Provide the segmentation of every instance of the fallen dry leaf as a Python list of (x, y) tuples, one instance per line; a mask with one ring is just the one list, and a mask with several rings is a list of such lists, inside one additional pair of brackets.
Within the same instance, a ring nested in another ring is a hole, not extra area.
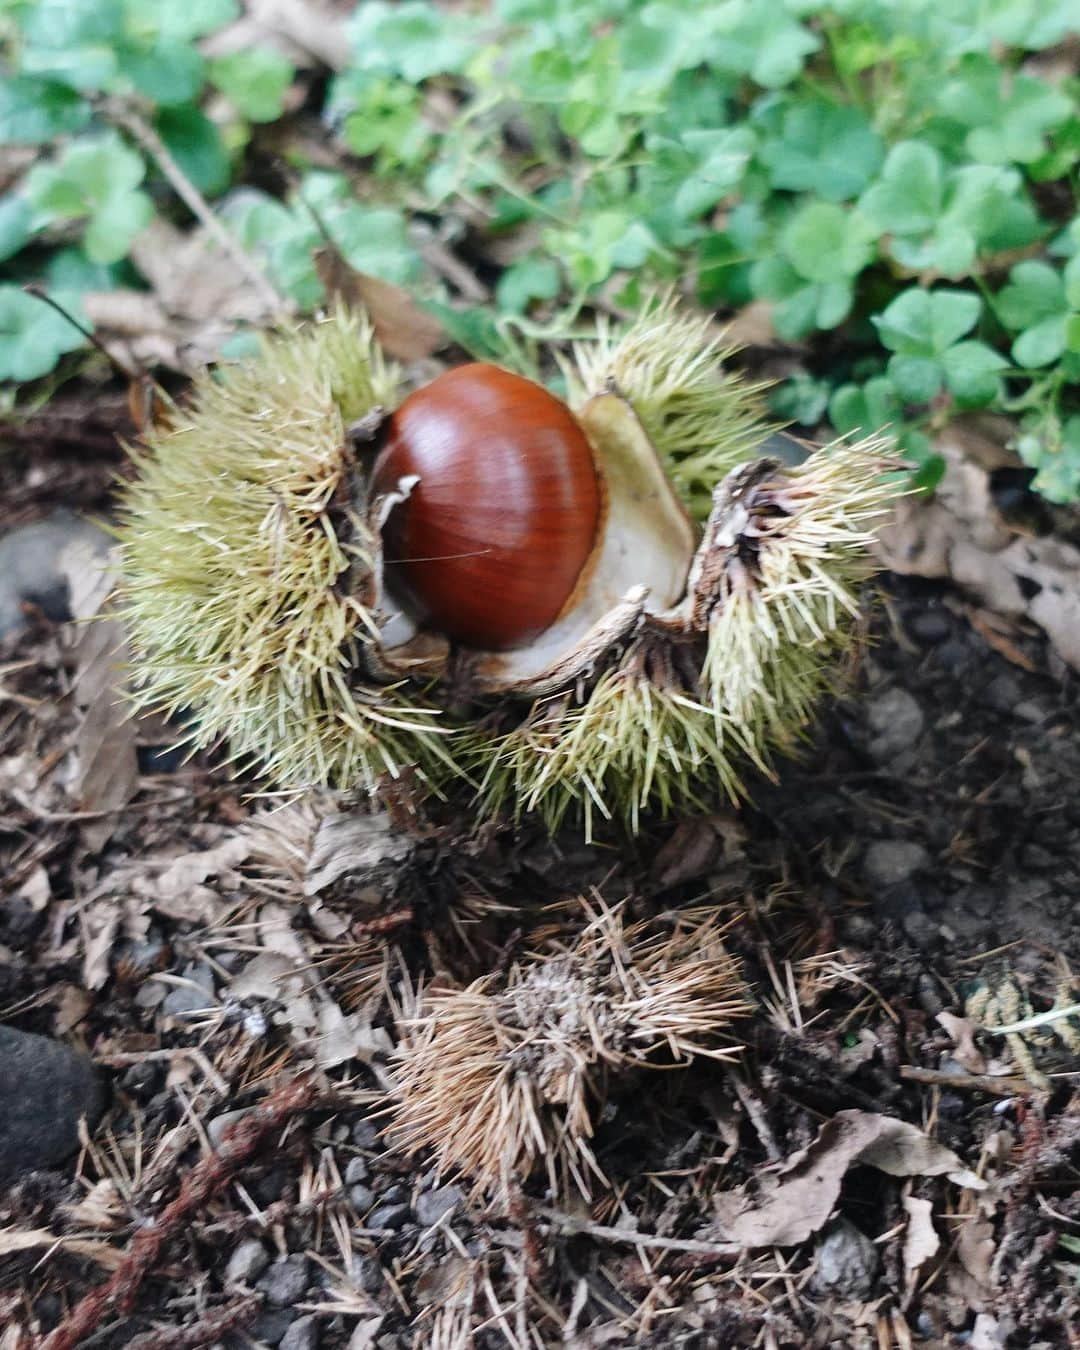
[(366, 311), (370, 318), (378, 341), (391, 358), (405, 362), (423, 359), (448, 344), (450, 339), (439, 320), (422, 308), (407, 291), (396, 285), (357, 270), (346, 261), (337, 248), (328, 241), (314, 254), (318, 274), (329, 296)]
[(943, 478), (932, 497), (910, 496), (899, 501), (893, 517), (880, 532), (878, 551), (884, 564), (898, 573), (947, 578), (979, 599), (983, 605), (1002, 614), (1026, 617), (1043, 629), (1063, 660), (1080, 670), (1080, 547), (1052, 534), (1036, 537), (1009, 526), (995, 507), (989, 468), (975, 456), (962, 424), (948, 429), (935, 446), (947, 464)]
[(991, 1270), (996, 1248), (993, 1235), (993, 1226), (989, 1221), (972, 1217), (960, 1227), (957, 1250), (962, 1266), (985, 1292), (991, 1289)]
[(388, 813), (380, 812), (368, 815), (357, 812), (340, 812), (324, 816), (318, 825), (307, 861), (303, 895), (312, 897), (346, 875), (353, 875), (365, 884), (377, 884), (384, 869), (397, 870), (413, 851), (415, 842), (403, 833), (393, 831)]
[(793, 1245), (803, 1241), (827, 1222), (839, 1195), (845, 1173), (857, 1164), (875, 1167), (893, 1176), (947, 1176), (958, 1185), (980, 1190), (986, 1183), (964, 1167), (955, 1153), (927, 1137), (913, 1125), (893, 1117), (845, 1109), (824, 1124), (814, 1142), (788, 1160), (781, 1173), (764, 1179), (755, 1198), (745, 1188), (716, 1195), (713, 1202), (718, 1217), (706, 1229), (707, 1236), (745, 1248)]
[(931, 1201), (906, 1194), (903, 1198), (903, 1206), (908, 1217), (903, 1247), (903, 1262), (910, 1281), (914, 1281), (924, 1263), (936, 1254), (940, 1247), (940, 1240), (933, 1225)]
[[(124, 697), (124, 671), (128, 658), (122, 622), (102, 612), (114, 588), (116, 577), (107, 555), (85, 539), (77, 538), (60, 553), (61, 572), (68, 579), (71, 613), (77, 622), (74, 641), (76, 663), (75, 698), (80, 714), (75, 742), (76, 766), (73, 787), (80, 809), (90, 812), (117, 813), (135, 794), (138, 777), (136, 730)], [(86, 824), (83, 835), (93, 852), (102, 847), (120, 821), (116, 816)]]

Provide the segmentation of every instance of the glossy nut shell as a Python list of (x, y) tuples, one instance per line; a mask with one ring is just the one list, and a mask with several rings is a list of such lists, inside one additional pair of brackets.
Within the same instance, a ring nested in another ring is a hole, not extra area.
[(383, 531), (386, 587), (414, 617), (460, 644), (490, 652), (525, 646), (554, 623), (572, 598), (595, 546), (601, 522), (603, 496), (591, 446), (568, 408), (539, 384), (490, 364), (476, 363), (449, 370), (409, 396), (389, 419), (371, 480), (374, 494), (393, 492), (403, 478), (419, 479), (406, 499), (392, 509)]

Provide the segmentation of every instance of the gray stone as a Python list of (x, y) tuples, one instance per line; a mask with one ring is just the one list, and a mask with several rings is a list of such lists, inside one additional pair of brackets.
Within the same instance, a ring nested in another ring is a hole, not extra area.
[(105, 1109), (107, 1094), (106, 1078), (87, 1056), (60, 1042), (7, 1027), (0, 1027), (0, 1182), (12, 1180), (29, 1171), (54, 1166), (71, 1156), (79, 1147), (78, 1124), (84, 1115), (91, 1132)]
[(393, 1203), (380, 1205), (367, 1216), (365, 1227), (375, 1230), (384, 1230), (391, 1231), (401, 1228), (411, 1218), (411, 1209), (408, 1203)]
[(358, 1148), (374, 1148), (378, 1142), (378, 1129), (374, 1123), (365, 1118), (358, 1121), (352, 1126), (352, 1141)]
[(907, 620), (908, 631), (918, 640), (928, 644), (936, 644), (948, 638), (952, 630), (952, 624), (949, 614), (938, 606), (918, 611)]
[(317, 1319), (313, 1314), (299, 1318), (293, 1322), (279, 1343), (280, 1350), (316, 1350), (319, 1343), (319, 1334)]
[(258, 1289), (264, 1293), (268, 1304), (277, 1308), (290, 1308), (303, 1296), (309, 1281), (307, 1258), (301, 1255), (292, 1255), (270, 1265), (258, 1282)]
[(249, 1239), (240, 1243), (235, 1249), (230, 1257), (226, 1268), (225, 1279), (227, 1286), (241, 1285), (251, 1286), (268, 1266), (270, 1258), (261, 1242), (256, 1239)]
[(48, 520), (33, 523), (13, 530), (0, 540), (0, 638), (19, 633), (26, 625), (24, 606), (28, 603), (38, 606), (49, 618), (59, 622), (70, 618), (69, 585), (64, 564), (64, 550), (76, 543), (104, 556), (110, 545), (109, 536), (97, 526), (78, 518), (68, 511), (61, 510)]
[(214, 980), (212, 968), (206, 963), (192, 962), (182, 970), (181, 977), (186, 983), (172, 987), (160, 1007), (164, 1015), (176, 1016), (199, 1011), (214, 1005)]
[(896, 840), (879, 840), (869, 844), (863, 860), (863, 874), (866, 881), (871, 887), (885, 889), (907, 880), (914, 874), (927, 868), (931, 860), (927, 850), (921, 845), (912, 841)]
[(361, 1255), (354, 1258), (354, 1275), (360, 1287), (365, 1293), (374, 1294), (380, 1290), (384, 1283), (384, 1276), (380, 1262), (376, 1257), (368, 1255)]
[(812, 1281), (817, 1291), (831, 1293), (847, 1300), (865, 1299), (871, 1290), (879, 1265), (879, 1253), (873, 1242), (846, 1219), (840, 1219), (828, 1228), (818, 1242), (816, 1252), (816, 1270)]
[(449, 1211), (461, 1205), (464, 1201), (464, 1194), (458, 1186), (448, 1185), (422, 1193), (416, 1203), (415, 1212), (418, 1222), (425, 1227), (430, 1227), (436, 1223)]
[(260, 1316), (253, 1328), (257, 1341), (272, 1346), (279, 1346), (296, 1317), (294, 1310), (266, 1310)]
[(348, 1161), (344, 1177), (345, 1185), (352, 1185), (367, 1180), (369, 1173), (369, 1168), (365, 1159), (359, 1156), (354, 1156)]
[(911, 910), (903, 916), (902, 923), (905, 933), (916, 946), (922, 949), (929, 949), (940, 944), (941, 934), (940, 927), (935, 923), (921, 910)]
[(883, 763), (910, 749), (922, 733), (926, 720), (922, 708), (906, 689), (891, 688), (874, 698), (867, 708), (867, 721), (872, 734), (867, 753), (877, 762)]
[(213, 1118), (207, 1125), (207, 1135), (212, 1146), (216, 1149), (220, 1147), (228, 1129), (246, 1116), (252, 1108), (242, 1108), (224, 1112)]
[(350, 1203), (359, 1215), (367, 1212), (374, 1204), (376, 1199), (375, 1192), (368, 1186), (361, 1183), (350, 1187), (348, 1193)]

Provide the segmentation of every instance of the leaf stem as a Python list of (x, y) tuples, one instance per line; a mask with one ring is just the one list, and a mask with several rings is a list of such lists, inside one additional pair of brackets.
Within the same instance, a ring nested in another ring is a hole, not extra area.
[(100, 108), (106, 119), (132, 137), (146, 154), (152, 158), (177, 195), (243, 273), (272, 313), (281, 314), (289, 311), (290, 305), (213, 212), (206, 200), (175, 159), (157, 132), (138, 111), (120, 100), (109, 99), (101, 101)]

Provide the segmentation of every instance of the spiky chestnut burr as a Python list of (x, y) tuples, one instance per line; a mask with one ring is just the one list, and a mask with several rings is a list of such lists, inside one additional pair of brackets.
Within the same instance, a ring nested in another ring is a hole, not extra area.
[(674, 928), (652, 923), (625, 924), (622, 909), (582, 902), (583, 929), (574, 937), (512, 966), (505, 976), (485, 976), (462, 990), (424, 990), (399, 1023), (403, 1033), (393, 1074), (391, 1141), (404, 1152), (431, 1151), (438, 1168), (471, 1178), (478, 1190), (508, 1201), (515, 1185), (542, 1168), (553, 1192), (588, 1194), (603, 1176), (591, 1149), (595, 1121), (614, 1085), (644, 1070), (669, 1067), (702, 1055), (729, 1061), (742, 1050), (731, 1028), (755, 1009), (736, 960), (726, 951), (715, 915), (684, 914)]
[[(621, 331), (603, 328), (567, 362), (568, 408), (532, 382), (490, 366), (464, 367), (401, 399), (398, 374), (382, 357), (365, 320), (340, 310), (308, 329), (269, 336), (258, 359), (197, 380), (191, 399), (135, 453), (139, 476), (123, 497), (120, 535), (127, 579), (125, 603), (144, 705), (191, 710), (193, 743), (226, 741), (234, 758), (284, 786), (375, 787), (411, 768), (432, 792), (457, 776), (480, 784), (483, 810), (539, 811), (552, 826), (568, 812), (618, 817), (636, 829), (640, 812), (739, 796), (742, 767), (792, 743), (850, 633), (855, 584), (870, 572), (870, 532), (896, 490), (876, 443), (825, 449), (793, 472), (751, 457), (763, 434), (757, 391), (721, 370), (725, 352), (700, 320), (662, 300)], [(518, 631), (483, 625), (498, 601)], [(455, 625), (455, 595), (482, 617)], [(528, 609), (552, 577), (559, 593)]]

